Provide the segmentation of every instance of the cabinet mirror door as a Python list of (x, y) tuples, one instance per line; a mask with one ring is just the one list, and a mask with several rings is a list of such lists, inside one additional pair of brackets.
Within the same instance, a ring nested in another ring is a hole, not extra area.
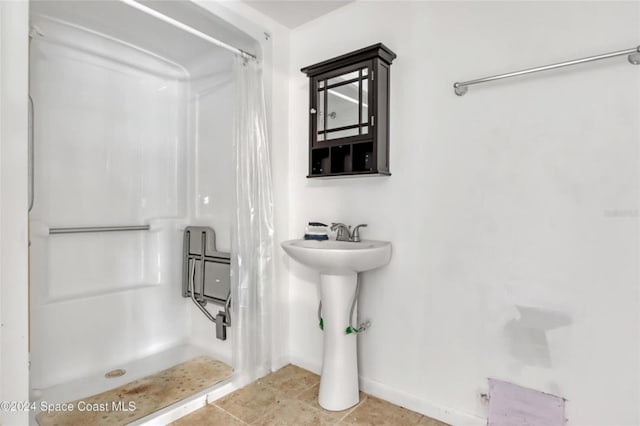
[(368, 109), (369, 99), (369, 69), (365, 66), (331, 78), (322, 78), (317, 81), (317, 128), (316, 141), (329, 141), (337, 139), (368, 134), (369, 113)]

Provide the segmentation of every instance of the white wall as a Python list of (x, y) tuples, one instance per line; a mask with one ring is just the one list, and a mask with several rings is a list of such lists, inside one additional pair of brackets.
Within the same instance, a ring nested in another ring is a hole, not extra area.
[[(290, 228), (287, 238), (300, 237), (308, 220), (368, 223), (363, 237), (393, 241), (392, 261), (386, 268), (364, 274), (359, 317), (372, 319), (372, 328), (359, 338), (360, 374), (364, 390), (450, 422), (470, 424), (487, 413), (478, 393), (485, 391), (490, 376), (566, 397), (570, 425), (636, 424), (640, 422), (638, 259), (638, 142), (640, 138), (640, 68), (628, 64), (625, 57), (471, 88), (464, 98), (453, 95), (453, 82), (636, 46), (640, 40), (640, 3), (634, 2), (357, 2), (348, 5), (291, 32), (290, 140), (289, 149)], [(381, 41), (399, 55), (391, 70), (391, 177), (326, 180), (306, 180), (308, 143), (308, 81), (299, 68)], [(322, 335), (316, 324), (317, 276), (302, 266), (290, 264), (290, 346), (292, 362), (318, 370), (321, 361)]]
[[(28, 64), (27, 51), (28, 29), (28, 4), (21, 2), (0, 2), (0, 207), (0, 304), (0, 401), (25, 401), (29, 398), (28, 375), (28, 259), (27, 177), (26, 169), (27, 155), (27, 78)], [(28, 413), (23, 411), (12, 412), (3, 410), (0, 414), (0, 421), (3, 425), (24, 424), (28, 423)]]

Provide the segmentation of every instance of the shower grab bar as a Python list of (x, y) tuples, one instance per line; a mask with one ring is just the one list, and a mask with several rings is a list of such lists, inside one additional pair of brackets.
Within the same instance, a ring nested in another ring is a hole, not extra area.
[(35, 177), (34, 166), (35, 149), (34, 140), (34, 123), (35, 119), (34, 110), (34, 105), (32, 97), (29, 94), (28, 99), (29, 108), (28, 127), (28, 168), (29, 189), (28, 200), (28, 212), (31, 212), (34, 204), (35, 188), (34, 175)]
[(455, 82), (453, 85), (456, 96), (462, 96), (468, 91), (468, 86), (517, 76), (554, 69), (589, 62), (606, 59), (619, 56), (628, 55), (628, 63), (635, 65), (640, 65), (640, 46), (632, 48), (599, 55), (542, 66), (508, 73), (491, 76), (462, 82)]
[(65, 227), (49, 228), (49, 235), (60, 234), (87, 233), (104, 232), (129, 231), (139, 231), (150, 230), (150, 225), (127, 225), (123, 226), (103, 226), (81, 227)]

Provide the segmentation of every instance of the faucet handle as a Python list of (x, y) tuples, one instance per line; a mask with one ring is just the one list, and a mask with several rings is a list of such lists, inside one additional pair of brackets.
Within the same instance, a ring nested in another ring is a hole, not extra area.
[(333, 232), (337, 230), (336, 239), (338, 241), (350, 241), (351, 239), (350, 226), (348, 226), (342, 223), (332, 223), (330, 228)]
[(352, 239), (350, 239), (354, 242), (360, 242), (361, 240), (359, 233), (359, 228), (369, 226), (366, 224), (360, 224), (355, 227), (352, 232)]

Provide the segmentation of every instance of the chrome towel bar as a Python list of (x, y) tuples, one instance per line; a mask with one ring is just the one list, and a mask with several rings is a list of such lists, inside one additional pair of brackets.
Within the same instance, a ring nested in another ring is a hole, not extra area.
[(60, 234), (85, 233), (105, 232), (128, 231), (139, 231), (150, 230), (150, 225), (127, 225), (123, 226), (102, 226), (80, 227), (65, 227), (49, 228), (49, 235)]
[(628, 62), (634, 65), (640, 65), (640, 46), (637, 47), (603, 54), (554, 64), (497, 75), (461, 82), (455, 82), (453, 85), (456, 95), (462, 96), (468, 91), (468, 86), (481, 83), (533, 73), (543, 71), (595, 61), (619, 56), (628, 55)]

